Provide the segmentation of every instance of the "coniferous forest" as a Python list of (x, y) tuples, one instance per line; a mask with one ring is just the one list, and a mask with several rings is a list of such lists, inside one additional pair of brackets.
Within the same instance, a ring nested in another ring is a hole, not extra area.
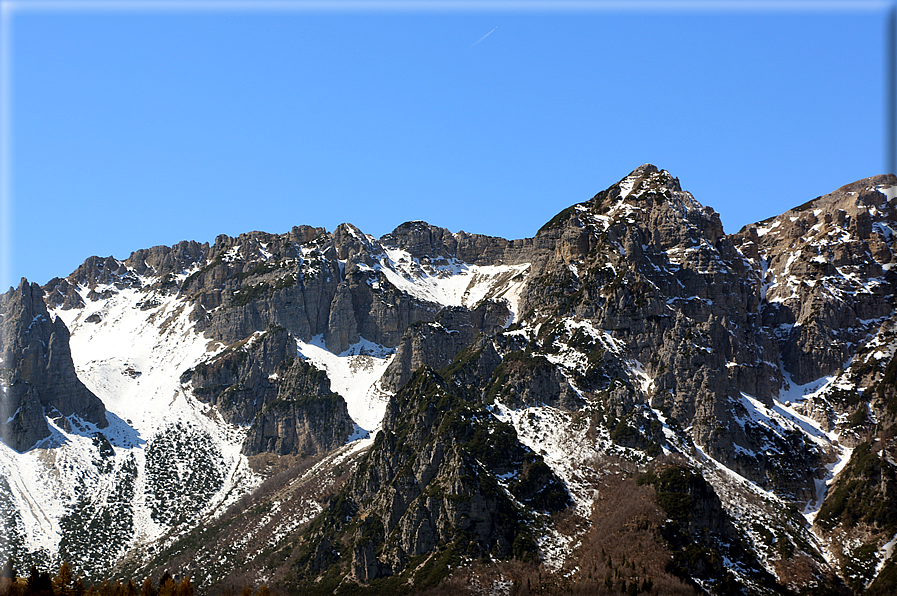
[[(21, 575), (13, 560), (9, 558), (0, 572), (0, 596), (194, 596), (194, 588), (189, 577), (181, 577), (164, 572), (156, 583), (149, 576), (141, 582), (136, 582), (132, 579), (111, 581), (107, 579), (98, 583), (86, 584), (80, 575), (76, 573), (68, 563), (62, 563), (53, 575), (48, 571), (41, 571), (32, 565), (26, 576)], [(249, 586), (244, 586), (238, 593), (232, 588), (225, 588), (220, 596), (272, 596), (272, 592), (264, 584), (254, 590)]]

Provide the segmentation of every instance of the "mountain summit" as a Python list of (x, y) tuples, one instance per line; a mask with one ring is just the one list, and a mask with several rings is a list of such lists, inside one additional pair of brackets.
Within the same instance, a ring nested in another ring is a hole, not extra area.
[(304, 225), (280, 235), (259, 232), (139, 250), (126, 259), (90, 257), (75, 272), (41, 287), (25, 282), (1, 297), (3, 366), (0, 466), (1, 555), (44, 566), (67, 560), (88, 578), (151, 575), (177, 569), (206, 594), (247, 583), (266, 583), (285, 593), (456, 591), (510, 593), (574, 590), (590, 593), (889, 593), (897, 581), (891, 553), (897, 535), (894, 275), (897, 176), (868, 177), (727, 236), (717, 213), (697, 202), (670, 173), (647, 163), (602, 192), (557, 214), (530, 239), (506, 240), (407, 221), (379, 240), (346, 223), (331, 231)]

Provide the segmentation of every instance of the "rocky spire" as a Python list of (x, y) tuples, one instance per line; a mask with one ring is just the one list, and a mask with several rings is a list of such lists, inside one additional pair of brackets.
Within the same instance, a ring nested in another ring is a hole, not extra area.
[(45, 415), (53, 419), (61, 426), (70, 430), (73, 416), (102, 428), (108, 425), (104, 405), (76, 376), (69, 345), (69, 331), (61, 319), (51, 320), (42, 296), (43, 292), (37, 284), (30, 284), (23, 278), (18, 288), (0, 296), (0, 337), (2, 341), (2, 400), (0, 404), (0, 437), (9, 446), (19, 451), (30, 449), (39, 441), (51, 435)]

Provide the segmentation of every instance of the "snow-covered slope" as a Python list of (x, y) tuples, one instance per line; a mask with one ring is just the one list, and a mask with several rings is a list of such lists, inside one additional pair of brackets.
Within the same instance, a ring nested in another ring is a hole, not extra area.
[[(51, 302), (50, 315), (68, 326), (75, 372), (88, 389), (103, 401), (109, 426), (102, 429), (74, 417), (69, 431), (51, 422), (52, 436), (22, 454), (0, 443), (0, 512), (4, 514), (3, 559), (11, 553), (24, 564), (55, 565), (62, 557), (89, 576), (106, 572), (128, 552), (167, 543), (178, 535), (171, 530), (188, 528), (198, 520), (219, 514), (262, 481), (242, 452), (249, 425), (226, 423), (214, 405), (195, 398), (191, 383), (184, 384), (181, 376), (228, 348), (197, 326), (197, 298), (182, 291), (213, 259), (206, 253), (165, 275), (143, 265), (109, 260), (98, 264), (102, 279), (79, 278), (81, 269), (73, 275), (65, 290), (69, 303)], [(418, 301), (443, 306), (473, 306), (488, 297), (505, 301), (513, 311), (528, 265), (473, 267), (453, 258), (436, 267), (396, 248), (376, 251), (380, 259), (373, 267), (393, 289)], [(344, 399), (357, 429), (347, 439), (364, 448), (379, 428), (390, 393), (378, 385), (396, 350), (362, 338), (339, 355), (329, 352), (321, 334), (297, 341), (293, 353), (328, 374), (331, 389)], [(273, 258), (268, 242), (244, 241), (222, 248), (219, 262), (231, 267), (265, 267)], [(283, 262), (296, 267), (302, 276), (326, 274), (328, 265), (320, 244), (297, 245), (295, 258)], [(114, 274), (102, 280), (103, 267)]]
[(206, 415), (205, 408), (182, 390), (178, 381), (180, 373), (205, 355), (211, 343), (191, 329), (186, 304), (175, 296), (137, 289), (95, 288), (107, 298), (89, 298), (87, 288), (80, 289), (85, 305), (83, 309), (53, 310), (50, 315), (61, 318), (70, 329), (73, 359), (80, 379), (105, 403), (109, 425), (103, 429), (75, 419), (70, 432), (53, 424), (53, 436), (22, 454), (0, 444), (0, 464), (6, 473), (12, 499), (16, 503), (20, 556), (53, 561), (60, 552), (72, 563), (90, 575), (110, 566), (133, 545), (158, 540), (182, 514), (196, 515), (212, 511), (233, 496), (234, 486), (254, 483), (240, 451), (244, 431), (216, 423)]
[(318, 368), (326, 372), (330, 380), (332, 390), (341, 395), (346, 401), (349, 413), (358, 428), (358, 436), (374, 435), (379, 428), (386, 406), (390, 394), (380, 388), (378, 382), (394, 356), (394, 350), (363, 340), (353, 345), (347, 350), (339, 354), (334, 354), (325, 348), (321, 336), (316, 336), (309, 343), (298, 341), (298, 353)]
[(468, 265), (455, 259), (441, 259), (421, 264), (421, 259), (412, 257), (406, 250), (388, 248), (384, 250), (386, 257), (372, 269), (382, 271), (389, 282), (398, 289), (422, 300), (446, 306), (464, 306), (473, 307), (486, 298), (507, 300), (513, 313), (518, 311), (519, 291), (524, 281), (524, 275), (530, 264), (484, 266)]

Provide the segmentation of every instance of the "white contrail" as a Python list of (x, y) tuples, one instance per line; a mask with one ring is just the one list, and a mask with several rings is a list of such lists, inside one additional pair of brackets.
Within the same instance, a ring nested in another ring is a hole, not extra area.
[(477, 45), (481, 42), (493, 32), (498, 28), (497, 26), (491, 30), (474, 43), (470, 46), (469, 47), (471, 48)]

